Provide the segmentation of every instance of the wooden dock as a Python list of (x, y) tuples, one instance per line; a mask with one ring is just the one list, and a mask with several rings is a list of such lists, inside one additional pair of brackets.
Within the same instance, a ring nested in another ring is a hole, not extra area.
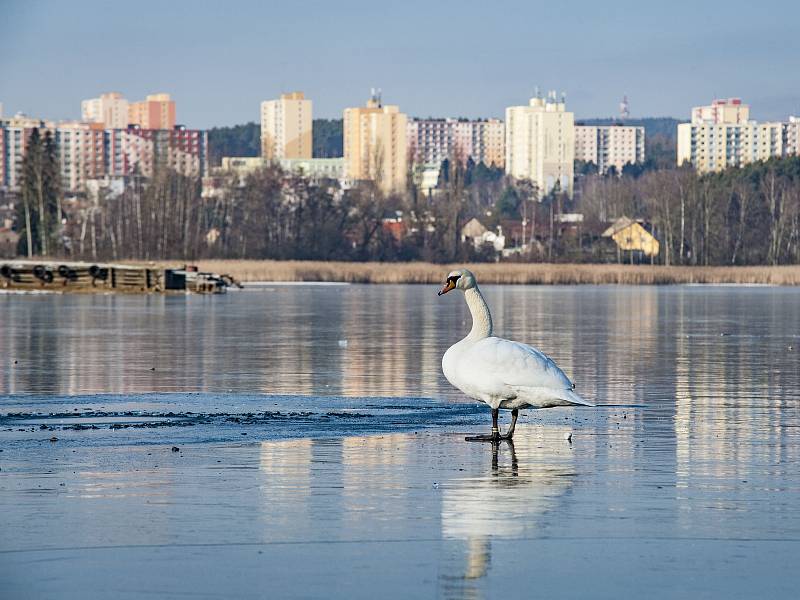
[(0, 289), (27, 291), (73, 292), (96, 293), (114, 292), (133, 293), (194, 293), (213, 294), (224, 293), (230, 285), (241, 287), (231, 276), (199, 272), (196, 267), (188, 266), (172, 268), (144, 265), (57, 261), (5, 260), (0, 262)]

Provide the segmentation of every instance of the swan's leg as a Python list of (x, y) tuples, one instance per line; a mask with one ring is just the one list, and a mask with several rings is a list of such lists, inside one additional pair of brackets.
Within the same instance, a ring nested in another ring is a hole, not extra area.
[(492, 409), (492, 431), (490, 435), (486, 435), (470, 436), (465, 438), (466, 441), (482, 441), (495, 442), (501, 439), (498, 422), (499, 409)]
[(516, 409), (512, 409), (512, 420), (506, 434), (500, 437), (505, 440), (512, 440), (513, 435), (518, 416), (519, 410), (515, 408)]

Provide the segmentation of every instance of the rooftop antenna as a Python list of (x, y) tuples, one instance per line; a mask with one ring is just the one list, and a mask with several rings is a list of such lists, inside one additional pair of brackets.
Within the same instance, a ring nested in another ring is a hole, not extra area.
[(622, 122), (626, 121), (630, 117), (629, 104), (627, 96), (628, 95), (624, 95), (622, 101), (619, 106), (619, 110), (620, 120)]
[(373, 87), (371, 89), (371, 93), (370, 97), (372, 102), (376, 104), (380, 109), (381, 105), (381, 89)]

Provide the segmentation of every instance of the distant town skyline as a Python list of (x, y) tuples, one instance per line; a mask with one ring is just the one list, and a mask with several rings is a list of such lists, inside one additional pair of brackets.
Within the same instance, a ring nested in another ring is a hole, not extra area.
[(232, 4), (140, 1), (133, 12), (93, 0), (71, 3), (10, 0), (0, 10), (0, 98), (7, 116), (19, 112), (56, 120), (81, 118), (81, 101), (114, 90), (131, 99), (159, 92), (169, 93), (178, 105), (177, 122), (201, 129), (259, 120), (260, 102), (300, 89), (314, 102), (314, 118), (340, 118), (345, 107), (362, 105), (373, 86), (382, 88), (385, 101), (400, 106), (405, 114), (421, 117), (503, 117), (504, 107), (525, 103), (536, 89), (566, 91), (568, 108), (579, 118), (616, 116), (623, 94), (631, 101), (631, 117), (668, 116), (689, 120), (690, 108), (717, 98), (737, 96), (751, 105), (753, 119), (778, 121), (800, 113), (800, 90), (796, 85), (800, 38), (795, 31), (800, 5), (786, 0), (767, 0), (756, 5), (738, 1), (699, 3), (680, 0), (657, 7), (624, 0), (610, 4), (570, 1), (555, 5), (518, 2), (481, 3), (459, 2), (380, 4), (351, 1), (270, 5), (247, 1)]

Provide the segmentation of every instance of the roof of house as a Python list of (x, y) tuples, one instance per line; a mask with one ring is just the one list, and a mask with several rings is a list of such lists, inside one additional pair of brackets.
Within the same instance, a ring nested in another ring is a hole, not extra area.
[(620, 231), (630, 226), (636, 222), (628, 217), (623, 216), (618, 218), (615, 222), (602, 233), (602, 237), (610, 237), (614, 235)]
[(472, 218), (463, 226), (461, 232), (462, 236), (473, 238), (475, 237), (479, 237), (488, 231), (486, 227), (476, 218)]

